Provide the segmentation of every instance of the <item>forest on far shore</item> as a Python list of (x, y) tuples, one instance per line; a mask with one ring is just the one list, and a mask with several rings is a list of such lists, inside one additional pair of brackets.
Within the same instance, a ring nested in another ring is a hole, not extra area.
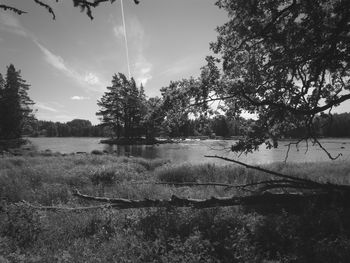
[[(251, 119), (232, 119), (223, 115), (220, 115), (212, 118), (200, 119), (188, 119), (177, 130), (170, 130), (160, 126), (156, 134), (160, 137), (169, 137), (171, 138), (205, 136), (212, 138), (229, 138), (235, 136), (243, 136), (247, 130), (253, 126), (255, 121)], [(111, 137), (114, 133), (108, 126), (102, 125), (93, 125), (89, 120), (75, 119), (66, 123), (40, 120), (36, 120), (26, 127), (23, 134), (33, 137)], [(327, 117), (318, 117), (318, 132), (321, 137), (350, 137), (350, 113), (343, 113), (339, 114), (333, 114), (331, 118)], [(287, 138), (296, 138), (304, 131), (297, 129), (284, 136)]]

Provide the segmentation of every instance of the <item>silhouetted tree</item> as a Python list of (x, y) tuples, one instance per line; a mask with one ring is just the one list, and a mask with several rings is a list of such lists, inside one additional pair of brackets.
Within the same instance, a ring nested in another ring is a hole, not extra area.
[(16, 71), (15, 67), (11, 64), (7, 69), (6, 80), (4, 80), (1, 76), (0, 81), (2, 83), (0, 87), (1, 91), (0, 96), (0, 137), (3, 139), (17, 139), (21, 137), (23, 127), (34, 118), (32, 114), (31, 106), (35, 103), (29, 98), (27, 92), (30, 86), (24, 82), (27, 82), (21, 78), (20, 71)]
[(146, 113), (145, 104), (146, 99), (144, 93), (143, 88), (138, 89), (135, 81), (132, 77), (129, 81), (124, 74), (120, 73), (114, 75), (112, 79), (112, 86), (108, 87), (106, 92), (98, 103), (98, 106), (102, 109), (95, 114), (102, 116), (101, 120), (103, 124), (111, 127), (119, 139), (123, 135), (127, 138), (137, 137), (141, 135), (140, 133), (142, 130), (141, 126), (143, 118)]
[(320, 113), (327, 112), (350, 98), (350, 87), (349, 83), (350, 67), (350, 0), (317, 0), (313, 1), (293, 0), (280, 0), (242, 1), (218, 0), (216, 4), (221, 8), (227, 11), (229, 20), (217, 29), (218, 33), (217, 41), (211, 44), (211, 48), (221, 59), (211, 56), (207, 57), (207, 65), (203, 67), (201, 76), (192, 83), (184, 85), (179, 98), (192, 96), (192, 106), (202, 105), (204, 111), (210, 111), (209, 102), (224, 103), (223, 112), (229, 112), (233, 116), (239, 116), (243, 112), (255, 114), (257, 119), (244, 138), (231, 149), (238, 151), (253, 151), (263, 144), (272, 147), (277, 146), (277, 139), (293, 130), (304, 129), (301, 139), (310, 139), (317, 144), (317, 127), (314, 126), (315, 120)]

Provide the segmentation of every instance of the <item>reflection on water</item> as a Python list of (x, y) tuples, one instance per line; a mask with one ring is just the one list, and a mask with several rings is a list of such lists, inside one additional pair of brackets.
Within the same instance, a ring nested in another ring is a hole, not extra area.
[[(30, 141), (40, 150), (44, 150), (49, 149), (54, 152), (68, 153), (75, 152), (90, 152), (93, 150), (98, 150), (112, 152), (120, 156), (129, 156), (142, 157), (152, 159), (157, 158), (168, 159), (175, 163), (185, 162), (196, 163), (211, 162), (228, 164), (224, 161), (205, 158), (204, 155), (218, 155), (237, 159), (244, 162), (251, 163), (267, 163), (284, 161), (287, 151), (287, 146), (288, 142), (280, 142), (279, 148), (268, 150), (263, 147), (258, 151), (248, 155), (242, 154), (243, 155), (235, 154), (229, 151), (230, 147), (235, 141), (217, 141), (213, 140), (199, 141), (187, 141), (175, 144), (145, 145), (133, 145), (121, 146), (101, 144), (99, 142), (101, 138), (30, 138)], [(288, 157), (288, 162), (309, 162), (326, 161), (330, 160), (320, 147), (304, 144), (300, 144), (298, 150), (295, 146), (291, 147)], [(332, 155), (336, 156), (337, 154), (342, 153), (341, 160), (350, 160), (350, 139), (321, 139), (323, 145)]]

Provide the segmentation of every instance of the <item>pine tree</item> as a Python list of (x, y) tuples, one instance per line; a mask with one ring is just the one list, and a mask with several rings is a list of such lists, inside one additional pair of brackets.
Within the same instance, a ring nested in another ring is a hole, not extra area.
[(3, 128), (3, 121), (2, 123), (3, 115), (3, 104), (4, 104), (3, 100), (3, 96), (5, 85), (5, 81), (1, 73), (0, 74), (0, 135), (2, 134)]
[(119, 73), (114, 75), (112, 79), (112, 86), (108, 87), (106, 92), (98, 103), (98, 106), (102, 109), (95, 114), (102, 116), (101, 121), (107, 126), (112, 127), (114, 132), (119, 139), (122, 135), (127, 138), (132, 138), (141, 136), (142, 130), (142, 122), (146, 113), (145, 104), (146, 100), (143, 87), (142, 86), (139, 90), (134, 79), (133, 78), (129, 79), (123, 74)]
[(122, 136), (123, 122), (123, 99), (121, 93), (121, 84), (119, 76), (115, 74), (112, 79), (112, 86), (107, 87), (107, 90), (101, 99), (97, 104), (102, 109), (95, 115), (102, 116), (101, 120), (104, 125), (112, 128), (114, 133), (116, 134), (118, 139)]
[(18, 139), (21, 137), (23, 128), (33, 117), (32, 111), (31, 107), (34, 103), (29, 97), (27, 92), (30, 86), (21, 78), (20, 71), (16, 71), (15, 67), (11, 64), (7, 69), (6, 79), (4, 80), (0, 76), (0, 91), (1, 89), (0, 97), (1, 101), (0, 108), (0, 139)]

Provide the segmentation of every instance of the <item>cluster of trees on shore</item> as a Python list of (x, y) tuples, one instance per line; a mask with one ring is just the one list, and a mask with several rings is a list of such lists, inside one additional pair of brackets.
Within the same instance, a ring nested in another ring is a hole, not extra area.
[(150, 141), (159, 136), (166, 137), (177, 137), (204, 136), (214, 138), (218, 136), (223, 137), (240, 136), (244, 135), (245, 131), (254, 121), (235, 116), (230, 116), (226, 114), (204, 114), (197, 112), (189, 98), (176, 96), (175, 95), (187, 82), (187, 80), (172, 82), (166, 87), (161, 88), (161, 97), (146, 98), (142, 84), (138, 87), (134, 79), (128, 79), (123, 73), (118, 73), (113, 76), (111, 86), (107, 87), (107, 91), (98, 102), (100, 109), (96, 114), (101, 117), (102, 125), (109, 127), (117, 139), (122, 138), (133, 139), (143, 137)]
[[(243, 119), (237, 120), (231, 120), (223, 115), (221, 115), (205, 120), (193, 119), (189, 119), (178, 129), (169, 133), (160, 127), (158, 131), (154, 131), (157, 136), (178, 138), (181, 137), (192, 137), (200, 136), (228, 138), (234, 136), (242, 136), (244, 133), (244, 128), (253, 122), (253, 120), (247, 120)], [(89, 120), (76, 119), (65, 123), (39, 120), (34, 121), (24, 130), (24, 134), (33, 137), (110, 137), (114, 136), (113, 130), (107, 126), (101, 125), (92, 125)], [(145, 136), (145, 134), (138, 134), (141, 136)]]
[(33, 121), (29, 127), (24, 131), (24, 135), (25, 134), (32, 137), (39, 137), (37, 136), (44, 137), (106, 137), (110, 135), (110, 132), (108, 128), (103, 127), (99, 125), (92, 125), (89, 120), (75, 119), (66, 123), (49, 121), (39, 120)]

